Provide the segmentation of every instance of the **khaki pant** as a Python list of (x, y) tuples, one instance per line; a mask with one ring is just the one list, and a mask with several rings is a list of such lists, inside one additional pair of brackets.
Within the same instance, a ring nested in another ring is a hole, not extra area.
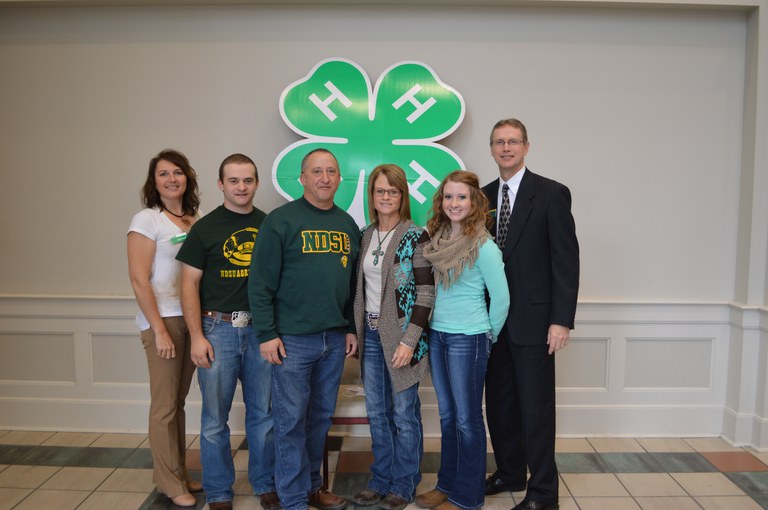
[(175, 345), (176, 357), (172, 359), (164, 359), (157, 355), (154, 333), (151, 328), (141, 332), (141, 338), (147, 358), (149, 372), (151, 401), (149, 415), (149, 439), (153, 465), (153, 477), (159, 491), (170, 497), (175, 497), (189, 492), (186, 482), (189, 477), (185, 464), (186, 447), (185, 420), (185, 399), (188, 393), (195, 368), (190, 356), (190, 336), (182, 317), (164, 317), (163, 321)]

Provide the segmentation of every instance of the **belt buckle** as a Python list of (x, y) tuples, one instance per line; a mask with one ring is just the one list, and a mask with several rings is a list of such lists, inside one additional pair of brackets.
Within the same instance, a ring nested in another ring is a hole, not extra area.
[(251, 314), (247, 311), (234, 311), (231, 315), (231, 322), (232, 326), (238, 328), (242, 328), (246, 327), (251, 319)]
[(369, 329), (373, 330), (374, 331), (378, 330), (378, 324), (379, 314), (371, 313), (367, 313), (366, 315), (366, 319)]

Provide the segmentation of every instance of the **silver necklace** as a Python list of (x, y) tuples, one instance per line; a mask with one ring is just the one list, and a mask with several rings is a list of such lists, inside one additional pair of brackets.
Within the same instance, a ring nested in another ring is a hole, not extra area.
[(374, 257), (373, 261), (373, 265), (376, 266), (379, 261), (379, 257), (384, 255), (384, 250), (383, 252), (381, 248), (382, 244), (387, 238), (396, 228), (400, 222), (398, 222), (394, 227), (385, 234), (384, 238), (380, 238), (380, 233), (378, 227), (376, 229), (378, 244), (377, 248), (373, 251), (371, 253)]

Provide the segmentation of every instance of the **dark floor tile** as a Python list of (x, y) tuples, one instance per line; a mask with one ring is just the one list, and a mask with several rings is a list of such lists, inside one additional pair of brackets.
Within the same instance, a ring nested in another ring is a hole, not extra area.
[(664, 467), (665, 471), (670, 473), (681, 472), (716, 472), (717, 470), (710, 462), (700, 454), (696, 452), (654, 452), (649, 454), (657, 462)]
[(247, 439), (243, 438), (240, 444), (234, 444), (232, 447), (233, 450), (248, 450), (248, 446)]
[(668, 471), (661, 464), (648, 453), (628, 452), (624, 453), (610, 452), (598, 453), (607, 467), (608, 472), (619, 473), (662, 473)]
[(422, 473), (438, 473), (440, 466), (440, 452), (427, 452), (424, 453), (420, 464), (420, 468)]
[(31, 453), (36, 447), (32, 445), (0, 445), (0, 464), (20, 464), (19, 460)]
[(68, 459), (67, 466), (82, 467), (120, 467), (131, 454), (136, 449), (128, 448), (87, 447), (81, 449), (84, 450)]
[(555, 454), (555, 458), (558, 469), (560, 473), (602, 473), (609, 472), (609, 469), (601, 456), (596, 453), (571, 453), (566, 452)]
[(119, 467), (124, 468), (128, 468), (151, 469), (153, 466), (151, 451), (149, 448), (139, 448), (132, 451), (125, 460), (121, 463)]
[(759, 495), (768, 496), (768, 472), (727, 472), (723, 474), (746, 493), (751, 496)]
[(87, 451), (88, 447), (45, 446), (36, 446), (24, 457), (18, 460), (18, 464), (42, 466), (72, 466), (73, 459)]
[[(340, 473), (338, 471), (334, 477), (332, 492), (348, 499), (367, 487), (367, 484), (371, 476), (369, 472), (361, 473), (350, 473), (352, 472)], [(369, 508), (377, 509), (377, 507), (371, 507)], [(350, 505), (353, 507), (356, 505), (352, 504)]]
[(326, 441), (326, 445), (329, 451), (340, 451), (342, 447), (344, 437), (338, 436), (328, 436)]
[(368, 473), (373, 459), (373, 452), (341, 451), (339, 457), (336, 469), (336, 473)]

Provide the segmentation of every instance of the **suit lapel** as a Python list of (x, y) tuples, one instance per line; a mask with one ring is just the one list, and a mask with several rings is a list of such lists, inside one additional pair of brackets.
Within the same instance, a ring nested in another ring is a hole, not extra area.
[(498, 192), (500, 181), (500, 179), (496, 179), (489, 184), (484, 190), (489, 202), (489, 212), (493, 220), (491, 225), (490, 232), (495, 239), (497, 226), (497, 212)]
[(535, 196), (535, 175), (530, 172), (530, 170), (526, 170), (518, 190), (515, 201), (509, 220), (508, 229), (503, 256), (505, 260), (507, 259), (514, 249), (522, 232), (534, 205), (533, 201)]

